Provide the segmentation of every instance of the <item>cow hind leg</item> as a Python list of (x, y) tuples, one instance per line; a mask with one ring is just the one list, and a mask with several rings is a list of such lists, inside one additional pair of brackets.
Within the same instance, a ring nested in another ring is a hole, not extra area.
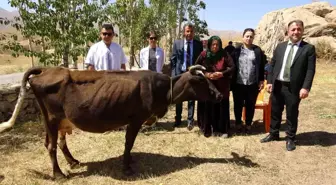
[(61, 133), (60, 138), (60, 140), (58, 144), (59, 147), (63, 153), (66, 160), (70, 166), (71, 169), (78, 167), (80, 163), (78, 160), (74, 159), (74, 158), (70, 152), (67, 146), (66, 139), (66, 133)]
[(53, 170), (53, 178), (58, 179), (63, 179), (67, 177), (62, 173), (62, 172), (58, 164), (57, 157), (57, 149), (58, 131), (58, 125), (59, 121), (54, 119), (53, 119), (47, 124), (46, 129), (48, 139), (47, 137), (46, 139), (47, 147), (51, 161)]
[(134, 144), (134, 142), (141, 127), (141, 124), (132, 124), (132, 123), (127, 126), (126, 135), (125, 140), (126, 138), (125, 145), (124, 157), (123, 161), (124, 165), (124, 169), (123, 170), (125, 175), (130, 175), (135, 174), (130, 166), (131, 161), (132, 163), (132, 158), (130, 153), (132, 148)]

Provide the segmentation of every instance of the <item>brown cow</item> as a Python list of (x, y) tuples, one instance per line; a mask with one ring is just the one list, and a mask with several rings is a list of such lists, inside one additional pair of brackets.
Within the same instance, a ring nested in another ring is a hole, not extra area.
[(188, 72), (176, 77), (172, 78), (166, 75), (148, 71), (71, 71), (65, 68), (32, 68), (25, 73), (22, 81), (20, 93), (13, 115), (10, 120), (0, 125), (0, 132), (13, 126), (26, 93), (26, 85), (28, 80), (35, 95), (43, 115), (46, 132), (46, 136), (45, 145), (49, 152), (53, 169), (53, 176), (57, 178), (63, 178), (65, 177), (59, 167), (56, 156), (58, 136), (60, 135), (60, 139), (59, 146), (63, 153), (67, 161), (71, 167), (79, 164), (79, 161), (73, 158), (68, 149), (66, 142), (66, 133), (70, 134), (73, 128), (76, 127), (84, 131), (97, 133), (101, 133), (115, 129), (122, 126), (127, 125), (124, 158), (124, 171), (128, 176), (133, 172), (130, 166), (131, 157), (130, 152), (132, 148), (136, 137), (142, 124), (151, 117), (155, 116), (162, 118), (167, 111), (169, 105), (188, 100), (221, 100), (222, 96), (211, 82), (205, 78), (201, 70), (205, 68), (201, 66), (192, 66)]

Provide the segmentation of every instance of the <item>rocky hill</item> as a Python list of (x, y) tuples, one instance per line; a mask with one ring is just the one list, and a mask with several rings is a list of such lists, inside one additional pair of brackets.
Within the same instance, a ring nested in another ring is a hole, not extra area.
[[(8, 11), (0, 7), (0, 19), (4, 19), (13, 20), (15, 16), (19, 16), (19, 15), (18, 11)], [(0, 24), (0, 30), (3, 31), (4, 31), (5, 28), (7, 30), (9, 28), (11, 27), (9, 26), (8, 26)]]
[(257, 34), (255, 39), (255, 43), (263, 48), (268, 56), (271, 56), (274, 49), (277, 44), (287, 39), (285, 34), (286, 32), (287, 24), (291, 21), (295, 19), (300, 19), (304, 22), (305, 26), (304, 36), (304, 40), (311, 43), (315, 45), (317, 50), (322, 48), (316, 46), (322, 45), (327, 47), (323, 48), (328, 50), (328, 53), (332, 51), (336, 53), (336, 7), (331, 5), (326, 2), (315, 2), (302, 6), (296, 7), (283, 9), (271, 12), (263, 16), (256, 29)]

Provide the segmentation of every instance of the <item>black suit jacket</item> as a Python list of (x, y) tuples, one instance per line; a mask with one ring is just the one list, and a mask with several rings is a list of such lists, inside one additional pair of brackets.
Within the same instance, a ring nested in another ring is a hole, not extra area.
[[(171, 58), (171, 62), (172, 76), (176, 76), (181, 74), (183, 73), (182, 68), (184, 61), (184, 39), (180, 39), (182, 40), (177, 40), (174, 42), (172, 55)], [(203, 50), (203, 46), (201, 42), (197, 40), (193, 40), (193, 52), (192, 65), (194, 65), (196, 60), (200, 54)]]
[[(264, 75), (265, 73), (265, 64), (267, 63), (266, 56), (259, 46), (253, 45), (252, 44), (252, 49), (253, 49), (255, 54), (256, 68), (256, 74), (257, 83), (261, 81), (264, 81), (265, 77)], [(238, 48), (237, 47), (233, 53), (233, 58), (235, 63), (236, 69), (232, 79), (232, 88), (234, 88), (234, 84), (236, 84), (236, 81), (239, 68), (238, 69), (239, 58), (241, 51), (241, 47)]]
[[(298, 49), (296, 54), (295, 54), (293, 62), (291, 66), (290, 81), (290, 87), (294, 93), (299, 93), (302, 88), (309, 90), (311, 89), (312, 84), (315, 73), (316, 63), (316, 57), (315, 46), (301, 40), (301, 42)], [(280, 73), (282, 66), (287, 45), (289, 41), (278, 44), (274, 51), (271, 66), (270, 72), (267, 78), (268, 84), (273, 84), (273, 87), (275, 81), (278, 77)]]

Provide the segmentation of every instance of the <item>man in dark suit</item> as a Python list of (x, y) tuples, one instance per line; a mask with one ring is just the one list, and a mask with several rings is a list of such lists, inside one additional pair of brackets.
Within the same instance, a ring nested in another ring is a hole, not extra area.
[[(194, 40), (194, 26), (189, 23), (184, 26), (183, 31), (184, 39), (178, 40), (175, 41), (173, 47), (173, 52), (171, 57), (171, 61), (172, 77), (180, 75), (188, 70), (189, 66), (193, 65), (200, 54), (204, 50), (201, 42), (197, 40)], [(188, 101), (188, 129), (191, 131), (194, 125), (193, 122), (195, 102), (193, 101)], [(176, 105), (175, 127), (181, 125), (182, 103)]]
[(223, 49), (232, 56), (233, 56), (233, 54), (236, 48), (233, 46), (233, 42), (231, 40), (230, 42), (229, 40), (228, 45)]
[(272, 92), (271, 97), (272, 106), (271, 109), (271, 129), (269, 135), (261, 140), (261, 142), (267, 142), (277, 140), (279, 140), (279, 132), (282, 113), (284, 109), (284, 105), (286, 105), (286, 120), (288, 127), (286, 133), (287, 137), (286, 142), (286, 149), (289, 151), (295, 150), (295, 137), (297, 130), (298, 122), (299, 106), (300, 100), (308, 97), (312, 84), (315, 72), (316, 60), (316, 54), (314, 46), (302, 40), (302, 37), (304, 29), (304, 23), (300, 20), (293, 20), (288, 25), (288, 32), (289, 41), (281, 43), (277, 46), (273, 54), (270, 72), (267, 79), (268, 83), (267, 88), (267, 92)]

